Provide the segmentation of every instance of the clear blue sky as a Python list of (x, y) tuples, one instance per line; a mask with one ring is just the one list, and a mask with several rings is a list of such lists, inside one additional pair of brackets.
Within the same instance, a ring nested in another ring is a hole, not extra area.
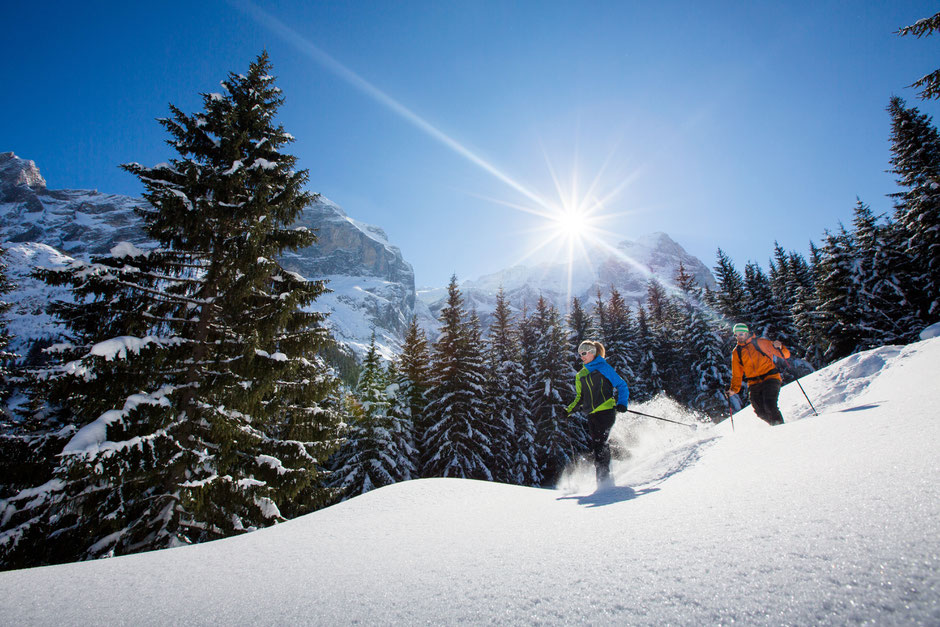
[(245, 0), (5, 3), (0, 38), (4, 43), (3, 98), (0, 102), (0, 149), (36, 161), (50, 186), (139, 195), (143, 187), (117, 165), (131, 161), (152, 165), (174, 156), (156, 119), (167, 114), (169, 102), (191, 113), (201, 109), (200, 93), (217, 91), (228, 71), (242, 72), (266, 48), (286, 99), (279, 120), (297, 140), (289, 149), (310, 172), (310, 189), (340, 204), (353, 218), (382, 226), (414, 266), (418, 285), (443, 285), (454, 272), (462, 281), (507, 267), (523, 258), (540, 240), (547, 219), (509, 206), (533, 207), (533, 196), (552, 202), (558, 199), (552, 171), (566, 189), (577, 171), (579, 197), (596, 180), (594, 191), (609, 216), (599, 237), (611, 242), (663, 230), (712, 267), (719, 245), (740, 265), (753, 259), (766, 266), (774, 241), (802, 253), (828, 229), (849, 221), (857, 195), (878, 211), (890, 211), (894, 180), (888, 172), (890, 119), (884, 109), (894, 93), (935, 117), (940, 106), (919, 101), (907, 84), (940, 66), (940, 36), (901, 39), (893, 32), (937, 11), (936, 1), (655, 2), (361, 1), (249, 3)]

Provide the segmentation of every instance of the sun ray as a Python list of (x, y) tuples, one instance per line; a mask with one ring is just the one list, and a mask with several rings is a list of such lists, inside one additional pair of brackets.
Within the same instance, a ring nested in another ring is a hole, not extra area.
[(232, 5), (247, 14), (323, 67), (436, 140), (542, 207), (551, 209), (542, 198), (454, 139), (334, 58), (309, 40), (250, 0), (228, 0)]

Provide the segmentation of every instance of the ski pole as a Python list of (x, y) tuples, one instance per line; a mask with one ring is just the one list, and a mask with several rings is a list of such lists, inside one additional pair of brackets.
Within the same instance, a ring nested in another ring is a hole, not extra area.
[(803, 394), (810, 406), (814, 414), (814, 415), (818, 416), (818, 414), (809, 398), (798, 379), (796, 379), (796, 381)]
[(628, 409), (626, 412), (642, 416), (672, 423), (694, 428), (697, 425), (672, 420), (659, 417), (643, 413)]
[(730, 400), (730, 396), (728, 395), (726, 391), (722, 391), (725, 397), (728, 404), (729, 410), (729, 417), (731, 421), (732, 430), (734, 433), (733, 413), (733, 409), (732, 404)]
[[(798, 376), (795, 381), (809, 404), (815, 416), (819, 416), (816, 410), (801, 384)], [(783, 360), (787, 368), (792, 374), (793, 370), (792, 368), (787, 360)]]

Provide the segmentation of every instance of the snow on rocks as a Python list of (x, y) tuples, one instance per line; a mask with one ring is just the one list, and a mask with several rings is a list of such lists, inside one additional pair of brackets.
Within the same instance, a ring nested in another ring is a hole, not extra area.
[(133, 244), (125, 241), (126, 242), (120, 242), (110, 249), (110, 255), (115, 258), (121, 258), (128, 257), (135, 258), (141, 256), (145, 256), (149, 254), (149, 252), (140, 248)]

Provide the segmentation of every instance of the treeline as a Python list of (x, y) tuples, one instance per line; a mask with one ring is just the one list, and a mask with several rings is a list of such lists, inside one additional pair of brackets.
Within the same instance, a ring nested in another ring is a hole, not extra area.
[(574, 377), (581, 364), (575, 349), (584, 338), (600, 339), (606, 344), (608, 361), (631, 383), (631, 399), (643, 401), (662, 393), (670, 394), (694, 407), (717, 415), (727, 405), (720, 392), (725, 361), (717, 326), (702, 316), (701, 291), (680, 267), (679, 293), (671, 297), (657, 280), (650, 280), (648, 304), (633, 313), (615, 287), (605, 300), (600, 294), (588, 310), (576, 298), (567, 318), (541, 297), (530, 311), (525, 304), (516, 316), (502, 291), (498, 294), (490, 328), (483, 330), (475, 312), (466, 310), (455, 276), (449, 284), (447, 304), (440, 313), (440, 336), (431, 343), (413, 319), (400, 356), (386, 367), (378, 357), (373, 338), (357, 387), (345, 400), (353, 423), (350, 436), (333, 460), (333, 485), (346, 497), (403, 480), (420, 477), (460, 477), (527, 485), (551, 485), (567, 465), (587, 450), (586, 419), (578, 410), (570, 416), (565, 409), (574, 399)]

